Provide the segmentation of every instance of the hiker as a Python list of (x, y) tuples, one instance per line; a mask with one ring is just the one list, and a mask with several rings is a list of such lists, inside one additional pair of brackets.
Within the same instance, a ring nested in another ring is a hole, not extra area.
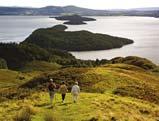
[(55, 93), (56, 88), (56, 84), (55, 84), (53, 79), (51, 79), (49, 80), (48, 89), (50, 97), (50, 104), (52, 105)]
[(71, 93), (72, 94), (74, 103), (78, 102), (77, 101), (78, 96), (80, 92), (80, 87), (78, 86), (78, 82), (76, 81), (72, 88)]
[(67, 87), (65, 83), (66, 82), (62, 82), (62, 84), (59, 89), (60, 92), (62, 97), (62, 103), (64, 103), (65, 98), (66, 94), (68, 91)]

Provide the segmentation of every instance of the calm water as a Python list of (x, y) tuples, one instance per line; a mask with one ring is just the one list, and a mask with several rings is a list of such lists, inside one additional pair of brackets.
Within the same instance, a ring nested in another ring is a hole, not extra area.
[[(98, 20), (94, 22), (90, 22), (86, 25), (71, 26), (70, 24), (68, 30), (74, 31), (75, 30), (87, 30), (98, 33), (110, 34), (111, 35), (133, 39), (136, 43), (129, 45), (125, 46), (119, 49), (106, 50), (100, 51), (78, 52), (73, 52), (71, 53), (80, 59), (104, 59), (102, 58), (108, 59), (119, 56), (129, 56), (129, 55), (145, 57), (148, 58), (154, 62), (158, 64), (159, 64), (159, 19), (155, 18), (145, 17), (93, 17), (97, 19)], [(17, 17), (13, 16), (0, 16), (0, 41), (3, 42), (18, 42), (22, 41), (34, 30), (41, 27), (50, 27), (55, 25), (61, 23), (61, 22), (55, 20), (47, 17), (25, 17), (21, 16)]]

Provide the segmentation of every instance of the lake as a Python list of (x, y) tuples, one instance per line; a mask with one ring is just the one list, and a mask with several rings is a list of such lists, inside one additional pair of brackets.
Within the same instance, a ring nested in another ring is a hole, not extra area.
[[(128, 56), (138, 56), (147, 58), (158, 64), (159, 64), (159, 19), (150, 17), (92, 17), (97, 19), (97, 21), (92, 22), (88, 22), (88, 24), (86, 25), (78, 25), (76, 26), (72, 25), (68, 25), (68, 30), (70, 31), (81, 30), (88, 30), (92, 32), (99, 33), (109, 34), (110, 35), (122, 37), (129, 38), (134, 40), (134, 44), (128, 45), (118, 49), (105, 50), (99, 51), (74, 52), (70, 52), (79, 59), (86, 59), (84, 60), (93, 59), (110, 59), (114, 57), (121, 56), (123, 57)], [(38, 28), (44, 28), (53, 26), (57, 24), (61, 24), (62, 22), (46, 16), (0, 16), (0, 42), (20, 42), (24, 40), (25, 38), (31, 34), (31, 32)]]

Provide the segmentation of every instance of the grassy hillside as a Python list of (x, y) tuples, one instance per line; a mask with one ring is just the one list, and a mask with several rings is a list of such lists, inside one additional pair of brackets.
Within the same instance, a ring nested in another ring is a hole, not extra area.
[(19, 85), (24, 83), (24, 82), (28, 81), (34, 77), (40, 74), (36, 72), (26, 73), (19, 72), (6, 69), (0, 69), (0, 88), (3, 89), (1, 88), (15, 87), (19, 86)]
[(31, 61), (33, 62), (29, 62), (25, 64), (21, 69), (20, 67), (20, 71), (29, 72), (36, 71), (40, 71), (47, 72), (54, 71), (62, 67), (61, 66), (61, 65), (55, 63), (51, 63), (44, 61)]
[[(16, 118), (21, 117), (26, 117), (30, 115), (31, 121), (45, 121), (46, 116), (55, 119), (52, 121), (105, 121), (103, 120), (110, 121), (157, 121), (159, 117), (159, 77), (158, 72), (154, 73), (150, 71), (146, 71), (145, 69), (135, 66), (126, 64), (107, 64), (99, 67), (85, 68), (70, 68), (60, 69), (50, 72), (44, 72), (43, 74), (38, 72), (38, 76), (33, 73), (19, 73), (14, 71), (4, 70), (0, 70), (0, 80), (4, 80), (2, 84), (1, 83), (1, 88), (10, 87), (10, 89), (1, 89), (0, 92), (0, 120), (4, 120), (11, 121)], [(49, 106), (49, 98), (46, 87), (49, 78), (53, 78), (59, 84), (61, 80), (65, 80), (67, 84), (70, 91), (70, 89), (75, 80), (78, 80), (82, 92), (80, 96), (79, 100), (76, 105), (72, 102), (72, 98), (70, 93), (66, 96), (66, 101), (63, 105), (61, 102), (61, 96), (58, 94), (56, 95), (55, 100), (53, 107)], [(35, 66), (37, 62), (33, 62), (26, 67), (35, 69), (43, 67), (47, 63), (39, 62), (39, 66)], [(25, 76), (25, 79), (20, 82), (18, 81), (23, 78), (20, 78)], [(23, 88), (16, 89), (17, 85)], [(21, 77), (17, 78), (17, 75)], [(47, 71), (48, 66), (46, 66)]]
[[(94, 33), (87, 31), (62, 31), (57, 30), (58, 25), (56, 26), (51, 28), (41, 29), (36, 30), (22, 43), (31, 43), (39, 46), (43, 48), (51, 48), (63, 50), (72, 51), (83, 51), (98, 50), (102, 50), (115, 48), (119, 48), (125, 45), (133, 43), (133, 41), (129, 39), (121, 38), (103, 34)], [(59, 25), (60, 27), (63, 25)]]
[(159, 106), (154, 104), (149, 103), (138, 99), (122, 97), (107, 93), (106, 94), (90, 93), (81, 93), (80, 98), (79, 96), (79, 100), (76, 105), (72, 102), (72, 98), (70, 94), (67, 94), (65, 104), (61, 103), (61, 96), (58, 94), (56, 94), (56, 100), (55, 98), (53, 109), (49, 104), (49, 98), (48, 93), (44, 92), (38, 92), (33, 94), (28, 98), (24, 100), (13, 100), (8, 102), (4, 102), (0, 104), (0, 120), (5, 120), (10, 121), (14, 118), (23, 116), (26, 117), (28, 116), (24, 116), (29, 113), (31, 116), (32, 121), (45, 121), (45, 116), (49, 117), (54, 120), (48, 120), (51, 121), (105, 121), (103, 120), (109, 121), (157, 121), (159, 116)]
[(24, 87), (35, 88), (42, 85), (45, 86), (48, 79), (48, 77), (52, 78), (58, 83), (62, 82), (61, 81), (61, 80), (65, 80), (68, 85), (70, 90), (72, 85), (75, 80), (78, 80), (82, 90), (86, 92), (96, 92), (100, 93), (109, 92), (119, 95), (125, 96), (129, 96), (149, 101), (155, 103), (159, 104), (159, 76), (150, 72), (144, 70), (144, 69), (134, 66), (123, 64), (108, 64), (106, 65), (101, 67), (91, 68), (68, 68), (53, 72), (46, 75), (42, 75), (42, 76), (32, 80), (27, 83), (23, 85)]
[(32, 61), (27, 63), (22, 67), (24, 68), (20, 68), (19, 71), (15, 71), (6, 69), (0, 69), (0, 88), (9, 87), (17, 87), (22, 84), (32, 79), (33, 78), (38, 76), (39, 75), (40, 75), (45, 72), (46, 73), (51, 72), (57, 70), (61, 68), (61, 66), (55, 63), (50, 63), (43, 61)]

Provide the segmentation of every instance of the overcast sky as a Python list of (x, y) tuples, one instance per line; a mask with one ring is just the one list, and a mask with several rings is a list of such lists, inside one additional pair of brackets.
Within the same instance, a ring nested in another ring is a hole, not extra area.
[(0, 6), (23, 6), (38, 7), (42, 7), (50, 5), (61, 6), (71, 5), (75, 5), (81, 7), (91, 8), (96, 9), (105, 9), (124, 8), (122, 9), (131, 8), (149, 7), (159, 7), (159, 0), (0, 0)]

